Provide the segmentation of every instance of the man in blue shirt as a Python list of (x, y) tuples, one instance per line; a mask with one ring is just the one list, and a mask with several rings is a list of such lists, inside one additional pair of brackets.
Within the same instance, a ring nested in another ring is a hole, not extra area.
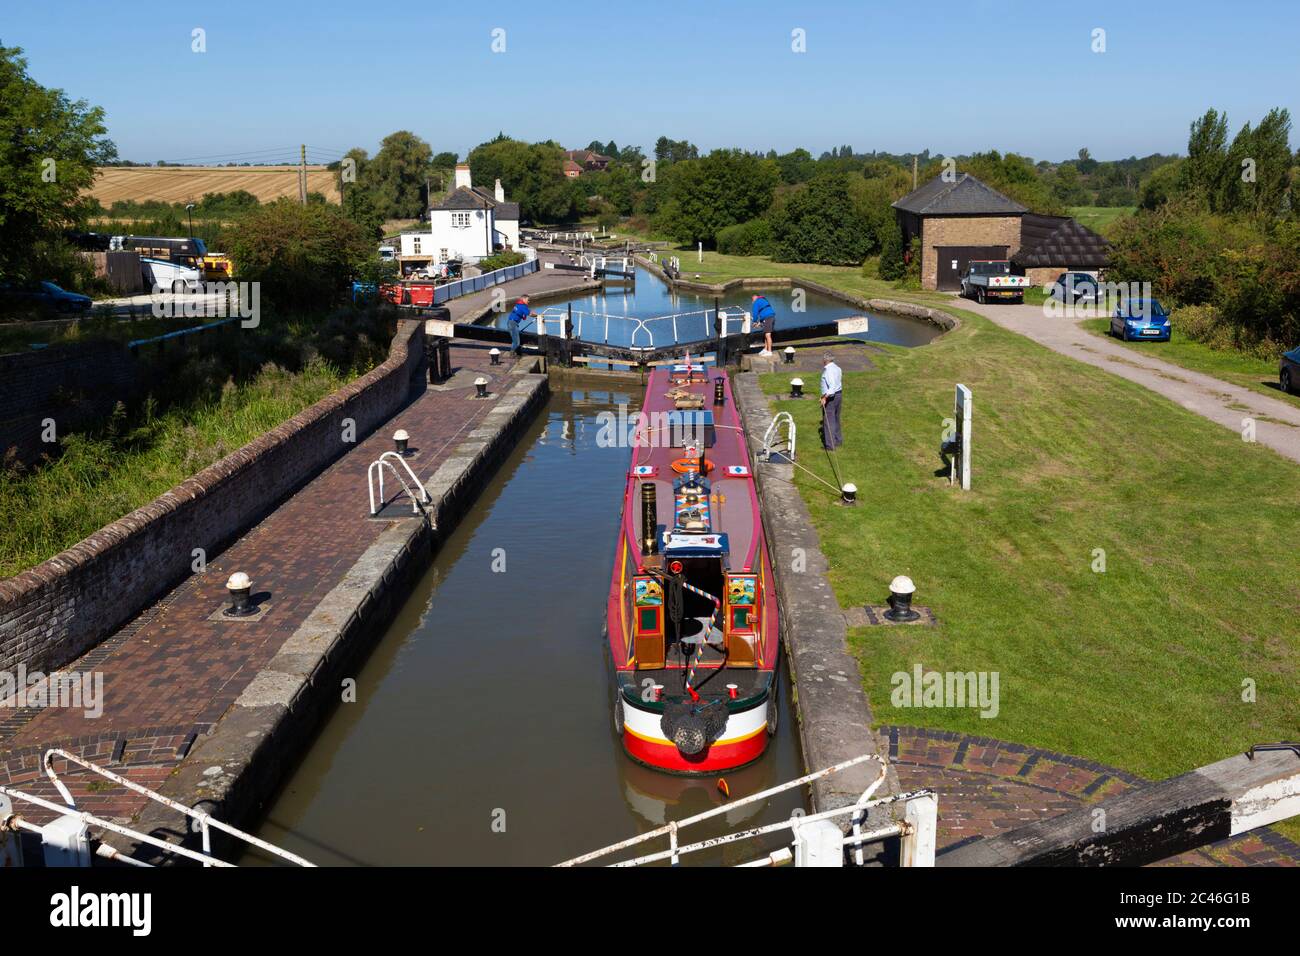
[(753, 295), (752, 300), (751, 314), (752, 318), (752, 327), (763, 330), (766, 345), (760, 355), (765, 356), (772, 356), (772, 334), (775, 323), (775, 310), (764, 295)]
[(839, 447), (843, 442), (840, 419), (840, 413), (842, 397), (842, 371), (834, 361), (832, 354), (828, 352), (823, 355), (823, 369), (820, 386), (821, 402), (823, 410), (822, 439), (824, 447), (828, 450), (833, 450)]
[(535, 313), (531, 312), (529, 306), (529, 297), (525, 295), (519, 298), (508, 316), (508, 325), (511, 337), (511, 354), (517, 357), (521, 352), (520, 331), (522, 323)]

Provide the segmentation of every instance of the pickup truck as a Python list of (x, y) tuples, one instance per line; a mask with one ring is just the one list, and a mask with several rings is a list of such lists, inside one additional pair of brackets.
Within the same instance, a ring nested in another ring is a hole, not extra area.
[(990, 299), (1017, 303), (1023, 303), (1025, 291), (1031, 285), (1028, 277), (1011, 275), (1010, 264), (1007, 260), (975, 260), (968, 263), (966, 270), (961, 277), (961, 297), (974, 298), (982, 304)]

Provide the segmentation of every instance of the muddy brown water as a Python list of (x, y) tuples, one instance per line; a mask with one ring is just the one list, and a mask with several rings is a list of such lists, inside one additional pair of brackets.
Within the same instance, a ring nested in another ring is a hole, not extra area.
[[(599, 446), (600, 413), (640, 406), (637, 391), (556, 390), (542, 414), (486, 486), (476, 504), (445, 544), (357, 675), (357, 701), (337, 706), (272, 803), (256, 833), (321, 865), (549, 865), (724, 803), (715, 777), (689, 778), (667, 775), (634, 764), (612, 730), (610, 673), (601, 628), (630, 449)], [(724, 775), (734, 800), (803, 774), (787, 675), (782, 676), (780, 727), (765, 756), (753, 765)], [(689, 829), (684, 842), (785, 818), (806, 804), (801, 788)], [(689, 857), (693, 863), (734, 863), (761, 855), (757, 844), (749, 842)], [(639, 852), (666, 849), (667, 840), (655, 840)], [(764, 850), (789, 841), (778, 836), (765, 838)], [(243, 864), (267, 863), (259, 853), (248, 853)]]

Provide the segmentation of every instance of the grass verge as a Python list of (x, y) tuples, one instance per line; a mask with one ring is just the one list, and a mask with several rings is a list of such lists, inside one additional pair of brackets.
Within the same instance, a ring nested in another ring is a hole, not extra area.
[[(1286, 394), (1279, 388), (1277, 363), (1236, 352), (1218, 350), (1188, 337), (1174, 324), (1171, 333), (1171, 339), (1168, 343), (1133, 341), (1120, 343), (1135, 351), (1146, 353), (1187, 369), (1205, 374), (1300, 407), (1300, 396)], [(1108, 337), (1109, 319), (1085, 319), (1079, 323), (1082, 328), (1096, 335)]]
[[(963, 327), (920, 349), (886, 348), (873, 372), (845, 373), (845, 446), (839, 453), (841, 474), (862, 489), (860, 507), (845, 510), (818, 482), (796, 471), (829, 560), (831, 581), (842, 606), (881, 603), (894, 574), (909, 574), (918, 584), (917, 602), (934, 608), (939, 626), (853, 629), (849, 635), (877, 721), (919, 725), (1007, 739), (1099, 760), (1151, 778), (1163, 778), (1244, 750), (1254, 743), (1294, 738), (1300, 718), (1300, 631), (1300, 551), (1293, 546), (1300, 477), (1292, 464), (1134, 384), (1064, 357), (959, 309)], [(927, 671), (997, 671), (1001, 678), (998, 716), (986, 719), (970, 708), (901, 708), (891, 702), (894, 673), (910, 673), (918, 661)], [(943, 420), (951, 416), (955, 382), (972, 387), (974, 400), (973, 491), (956, 494), (935, 472)], [(817, 403), (777, 401), (793, 414), (802, 435), (816, 436)], [(809, 437), (803, 463), (833, 482), (828, 460)], [(784, 375), (764, 376), (765, 391), (784, 392)], [(1291, 838), (1300, 838), (1300, 824), (1281, 827)]]

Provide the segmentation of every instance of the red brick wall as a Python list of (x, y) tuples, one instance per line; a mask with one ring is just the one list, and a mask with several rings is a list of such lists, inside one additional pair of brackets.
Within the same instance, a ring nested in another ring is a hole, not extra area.
[(407, 403), (423, 365), (424, 322), (402, 321), (383, 364), (157, 498), (40, 565), (0, 583), (0, 670), (14, 670), (21, 662), (30, 670), (50, 671), (68, 663), (115, 631), (191, 572), (194, 548), (203, 548), (209, 559), (287, 496), (353, 446), (343, 443), (344, 419), (353, 418), (358, 441)]

